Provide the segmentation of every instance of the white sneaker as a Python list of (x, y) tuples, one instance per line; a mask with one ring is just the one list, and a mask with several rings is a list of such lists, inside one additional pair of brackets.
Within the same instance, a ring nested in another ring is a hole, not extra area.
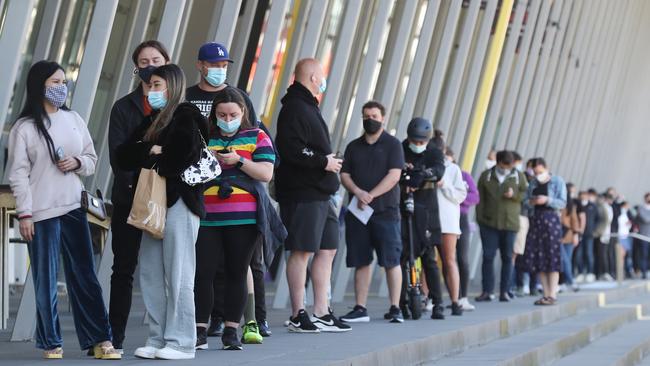
[(586, 275), (585, 279), (587, 283), (591, 283), (595, 282), (596, 278), (595, 275), (590, 273)]
[(174, 360), (189, 359), (195, 359), (195, 352), (188, 353), (190, 352), (184, 352), (180, 351), (167, 347), (160, 349), (155, 352), (155, 357), (158, 359)]
[(139, 358), (148, 359), (155, 359), (156, 357), (156, 351), (158, 351), (158, 349), (154, 347), (148, 346), (144, 346), (146, 347), (141, 347), (136, 349), (134, 353), (134, 356)]
[(583, 283), (585, 280), (585, 276), (582, 274), (578, 274), (580, 275), (577, 275), (575, 279), (575, 283)]
[(614, 278), (608, 273), (607, 273), (602, 276), (604, 281), (611, 282), (615, 281), (614, 280)]
[(423, 308), (423, 310), (427, 312), (431, 312), (432, 311), (434, 306), (431, 300), (427, 297), (425, 300), (425, 304)]
[(567, 288), (568, 287), (564, 284), (561, 284), (558, 288), (558, 292), (561, 293), (566, 292)]
[(471, 311), (475, 310), (475, 306), (469, 302), (468, 298), (464, 297), (466, 298), (463, 298), (459, 299), (459, 303), (464, 311)]
[(524, 295), (530, 295), (530, 288), (528, 284), (526, 284), (525, 286), (524, 284), (522, 291)]

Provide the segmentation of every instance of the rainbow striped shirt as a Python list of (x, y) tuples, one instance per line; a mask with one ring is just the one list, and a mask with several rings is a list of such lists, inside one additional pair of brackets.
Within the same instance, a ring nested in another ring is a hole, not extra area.
[[(207, 188), (204, 193), (204, 202), (207, 215), (205, 219), (201, 221), (201, 226), (222, 226), (256, 224), (256, 199), (252, 194), (232, 185), (233, 193), (228, 199), (221, 199), (218, 195), (219, 189), (218, 184), (225, 180), (233, 182), (247, 175), (235, 166), (222, 164), (222, 174), (213, 181), (207, 184)], [(260, 129), (241, 130), (235, 135), (231, 137), (225, 137), (218, 134), (209, 140), (208, 146), (210, 150), (218, 151), (227, 148), (235, 152), (246, 159), (256, 162), (268, 162), (273, 164), (275, 160), (275, 154), (271, 140), (265, 132)]]

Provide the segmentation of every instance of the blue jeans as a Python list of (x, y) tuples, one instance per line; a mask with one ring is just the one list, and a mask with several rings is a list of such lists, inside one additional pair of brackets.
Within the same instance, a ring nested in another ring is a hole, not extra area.
[(581, 240), (579, 245), (576, 249), (576, 262), (579, 275), (580, 274), (594, 274), (594, 237), (583, 237)]
[(564, 243), (561, 245), (561, 249), (562, 270), (564, 274), (565, 278), (565, 283), (569, 285), (573, 285), (573, 279), (572, 256), (574, 247), (572, 243)]
[(493, 293), (495, 285), (494, 270), (494, 261), (497, 249), (499, 250), (502, 263), (500, 281), (500, 294), (506, 293), (509, 290), (512, 267), (512, 263), (513, 247), (517, 232), (508, 230), (500, 230), (483, 225), (480, 225), (480, 232), (483, 251), (482, 274), (482, 285), (484, 293)]
[(62, 255), (67, 286), (76, 331), (81, 349), (87, 349), (103, 341), (111, 340), (111, 330), (102, 297), (102, 291), (96, 276), (91, 239), (86, 213), (81, 209), (76, 209), (64, 215), (35, 223), (35, 234), (32, 242), (28, 245), (34, 284), (37, 313), (36, 347), (48, 350), (63, 346), (57, 308), (57, 275), (59, 264), (59, 256)]

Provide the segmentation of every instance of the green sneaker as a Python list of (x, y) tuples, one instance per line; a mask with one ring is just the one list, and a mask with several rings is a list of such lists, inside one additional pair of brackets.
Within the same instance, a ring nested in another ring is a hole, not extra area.
[(243, 330), (242, 343), (247, 344), (263, 344), (263, 336), (259, 333), (259, 329), (256, 321), (251, 321), (243, 326)]

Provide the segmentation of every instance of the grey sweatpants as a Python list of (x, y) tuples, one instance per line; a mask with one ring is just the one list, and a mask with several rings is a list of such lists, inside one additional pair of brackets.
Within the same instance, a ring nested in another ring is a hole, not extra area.
[(164, 239), (158, 240), (143, 232), (139, 256), (140, 270), (140, 284), (149, 324), (149, 335), (146, 345), (157, 348), (167, 347), (183, 352), (194, 353), (196, 341), (194, 291), (195, 265), (196, 267), (195, 247), (200, 221), (199, 217), (189, 210), (181, 198), (167, 212)]

